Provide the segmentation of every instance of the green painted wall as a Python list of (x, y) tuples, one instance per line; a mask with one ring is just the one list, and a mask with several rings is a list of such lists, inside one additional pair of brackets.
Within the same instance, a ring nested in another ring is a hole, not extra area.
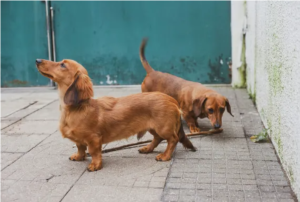
[[(146, 53), (146, 57), (155, 69), (174, 74), (190, 80), (206, 83), (229, 83), (227, 60), (231, 55), (230, 16), (230, 2), (68, 2), (56, 1), (51, 3), (55, 10), (55, 25), (57, 48), (57, 59), (72, 58), (83, 64), (88, 70), (95, 85), (106, 84), (108, 75), (119, 84), (140, 84), (145, 76), (145, 72), (139, 60), (138, 51), (141, 40), (144, 36), (149, 36), (149, 42)], [(224, 65), (220, 65), (220, 56)]]
[(47, 39), (45, 11), (45, 4), (40, 1), (23, 2), (9, 1), (2, 1), (1, 4), (1, 87), (24, 86), (29, 86), (48, 85), (49, 80), (38, 73), (35, 66), (35, 58), (48, 58), (47, 43)]
[[(177, 75), (187, 79), (204, 83), (229, 83), (227, 60), (231, 55), (230, 10), (230, 2), (125, 2), (98, 2), (94, 1), (78, 2), (51, 1), (55, 14), (54, 21), (56, 36), (56, 43), (57, 61), (68, 58), (76, 60), (86, 67), (95, 85), (120, 84), (140, 84), (146, 74), (140, 62), (138, 53), (140, 42), (145, 35), (150, 39), (146, 52), (146, 56), (150, 63), (155, 69)], [(12, 53), (13, 51), (28, 52), (27, 60), (31, 61), (37, 57), (47, 58), (46, 49), (47, 42), (44, 16), (40, 17), (41, 12), (45, 12), (44, 7), (37, 12), (28, 12), (40, 19), (35, 19), (36, 24), (41, 21), (44, 25), (42, 30), (36, 26), (29, 28), (32, 32), (45, 33), (33, 42), (29, 38), (38, 38), (30, 33), (23, 34), (24, 28), (17, 37), (22, 35), (26, 42), (13, 42), (23, 49), (16, 50), (11, 47), (7, 53), (11, 59), (4, 64), (7, 73), (12, 75), (4, 80), (10, 80), (15, 76), (29, 75), (21, 79), (27, 79), (31, 85), (46, 85), (47, 81), (36, 81), (36, 76), (32, 79), (28, 78), (38, 72), (32, 72), (35, 67), (28, 64), (17, 65), (11, 61), (15, 60), (20, 53)], [(10, 61), (16, 70), (22, 69), (23, 73), (19, 74), (8, 72)], [(45, 51), (37, 51), (41, 46), (45, 46)], [(32, 5), (43, 3), (39, 2), (26, 2)], [(19, 20), (21, 14), (14, 12)], [(109, 82), (106, 81), (109, 75)]]

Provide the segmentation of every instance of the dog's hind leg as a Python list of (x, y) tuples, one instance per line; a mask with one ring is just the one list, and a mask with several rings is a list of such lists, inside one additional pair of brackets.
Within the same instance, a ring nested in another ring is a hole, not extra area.
[(153, 135), (154, 138), (153, 139), (151, 143), (143, 147), (138, 150), (141, 153), (149, 153), (153, 152), (153, 151), (163, 139), (153, 130), (148, 131)]
[(184, 131), (183, 126), (182, 120), (181, 119), (181, 124), (180, 128), (178, 132), (179, 142), (181, 142), (185, 148), (192, 149), (190, 150), (195, 151), (197, 150), (193, 145), (186, 135)]
[(173, 153), (178, 142), (178, 138), (177, 134), (172, 135), (170, 138), (167, 139), (168, 144), (166, 149), (165, 152), (160, 154), (156, 156), (156, 160), (159, 161), (167, 161), (171, 159)]

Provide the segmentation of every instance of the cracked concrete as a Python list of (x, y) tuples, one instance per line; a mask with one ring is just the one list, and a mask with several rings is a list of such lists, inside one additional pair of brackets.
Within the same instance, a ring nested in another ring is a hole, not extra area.
[[(56, 90), (47, 88), (2, 89), (1, 113), (1, 168), (2, 172), (1, 183), (2, 201), (121, 201), (288, 201), (295, 201), (293, 194), (271, 143), (257, 144), (251, 142), (248, 137), (259, 132), (263, 129), (259, 116), (253, 104), (248, 98), (246, 90), (235, 90), (229, 87), (213, 87), (229, 99), (234, 117), (225, 114), (223, 120), (224, 133), (208, 136), (190, 138), (194, 145), (198, 148), (198, 152), (188, 152), (178, 143), (173, 159), (168, 162), (155, 162), (155, 156), (166, 149), (166, 143), (160, 144), (152, 154), (138, 154), (138, 147), (103, 154), (103, 169), (97, 172), (87, 172), (86, 168), (91, 160), (89, 156), (85, 161), (79, 162), (68, 161), (68, 157), (77, 150), (71, 141), (62, 138), (58, 128), (59, 115), (58, 96)], [(140, 86), (133, 86), (129, 87), (95, 87), (95, 97), (107, 95), (118, 97), (140, 92)], [(135, 136), (126, 140), (110, 143), (102, 147), (106, 149), (138, 141)], [(200, 128), (210, 128), (209, 120), (199, 120)], [(141, 141), (151, 139), (151, 135), (146, 134)]]

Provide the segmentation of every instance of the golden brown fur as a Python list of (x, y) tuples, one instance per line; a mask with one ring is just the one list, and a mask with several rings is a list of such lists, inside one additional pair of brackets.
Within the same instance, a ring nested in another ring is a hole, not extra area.
[(77, 144), (78, 152), (70, 156), (70, 160), (79, 161), (85, 159), (87, 146), (92, 157), (92, 161), (88, 168), (89, 171), (95, 171), (101, 169), (102, 163), (102, 157), (101, 153), (102, 145), (114, 141), (127, 138), (138, 133), (141, 135), (148, 130), (154, 137), (153, 141), (148, 145), (138, 150), (141, 153), (151, 153), (164, 138), (168, 143), (166, 151), (156, 156), (156, 160), (165, 161), (170, 160), (172, 154), (178, 141), (180, 141), (185, 147), (196, 150), (183, 132), (180, 117), (181, 113), (178, 104), (176, 100), (169, 96), (158, 92), (154, 93), (139, 93), (120, 98), (104, 97), (93, 99), (93, 92), (92, 83), (86, 70), (78, 63), (72, 60), (64, 60), (60, 62), (53, 62), (45, 60), (36, 60), (37, 67), (41, 74), (55, 81), (58, 85), (60, 100), (61, 117), (60, 122), (60, 130), (64, 138), (68, 138)]
[(220, 128), (222, 124), (222, 118), (225, 107), (229, 113), (233, 116), (231, 112), (231, 108), (228, 99), (221, 95), (215, 91), (205, 87), (199, 83), (195, 82), (188, 81), (170, 74), (156, 71), (149, 65), (145, 57), (144, 52), (147, 41), (147, 39), (144, 39), (141, 44), (140, 49), (140, 59), (147, 73), (141, 87), (143, 92), (151, 92), (156, 91), (164, 93), (171, 96), (177, 100), (183, 112), (184, 119), (185, 119), (192, 133), (200, 131), (197, 121), (197, 117), (203, 118), (207, 117), (210, 121), (212, 126), (215, 128)]

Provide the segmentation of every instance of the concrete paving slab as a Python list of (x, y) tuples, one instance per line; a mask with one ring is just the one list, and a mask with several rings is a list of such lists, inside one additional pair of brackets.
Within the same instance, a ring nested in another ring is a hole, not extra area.
[(33, 150), (27, 153), (19, 159), (14, 163), (9, 166), (2, 171), (2, 179), (9, 180), (33, 181), (40, 182), (51, 182), (63, 184), (73, 184), (85, 171), (89, 161), (77, 162), (73, 162), (68, 159), (69, 156), (61, 155), (51, 155), (40, 152), (32, 151), (36, 149), (34, 148)]
[(23, 119), (28, 120), (54, 120), (58, 122), (60, 118), (59, 103), (58, 101), (54, 101), (41, 109), (37, 111), (33, 114), (31, 114), (25, 118)]
[(24, 108), (28, 106), (30, 103), (25, 102), (21, 100), (15, 101), (10, 101), (6, 100), (6, 102), (1, 101), (1, 117), (4, 118)]
[(142, 187), (109, 187), (92, 185), (88, 187), (85, 185), (76, 184), (68, 194), (62, 201), (64, 202), (83, 201), (87, 200), (92, 202), (96, 201), (111, 202), (117, 202), (121, 201), (128, 202), (139, 201), (143, 202), (146, 201), (151, 202), (155, 202), (160, 201), (160, 197), (162, 193), (163, 189), (159, 189)]
[(27, 152), (30, 150), (47, 137), (48, 137), (48, 135), (32, 134), (13, 134), (7, 135), (4, 133), (2, 133), (1, 136), (1, 152), (8, 152), (12, 153), (23, 152)]
[[(139, 154), (138, 149), (143, 145), (109, 153), (103, 154), (103, 169), (99, 171), (90, 173), (85, 170), (91, 160), (89, 156), (85, 161), (77, 162), (69, 161), (68, 157), (78, 150), (69, 139), (63, 139), (58, 129), (59, 113), (59, 107), (57, 91), (52, 88), (30, 88), (6, 89), (2, 90), (2, 109), (6, 110), (1, 120), (2, 126), (7, 127), (2, 130), (2, 154), (1, 158), (2, 178), (2, 201), (146, 201), (287, 201), (296, 201), (271, 143), (258, 144), (250, 141), (249, 136), (261, 131), (263, 127), (257, 112), (245, 89), (241, 90), (228, 87), (213, 86), (215, 90), (221, 93), (229, 99), (234, 117), (225, 112), (223, 118), (223, 133), (206, 136), (198, 136), (189, 138), (197, 148), (197, 152), (191, 152), (184, 149), (179, 143), (171, 161), (167, 162), (156, 162), (154, 159), (157, 154), (164, 151), (167, 144), (163, 142), (150, 154)], [(140, 92), (140, 86), (133, 86), (127, 87), (121, 86), (119, 87), (95, 87), (95, 97), (106, 96), (118, 97)], [(138, 141), (134, 136), (126, 140), (118, 141), (104, 145), (102, 149), (106, 149)], [(202, 129), (211, 129), (211, 125), (207, 119), (199, 119), (198, 123)], [(148, 133), (140, 141), (152, 139), (152, 135)], [(184, 125), (185, 132), (189, 133), (188, 127)], [(28, 106), (31, 102), (35, 103)]]
[(23, 121), (19, 121), (1, 131), (4, 133), (7, 135), (14, 134), (51, 134), (58, 130), (59, 125), (58, 121), (45, 121), (37, 120), (39, 121), (21, 120)]
[(20, 119), (21, 118), (1, 118), (1, 130), (13, 124), (14, 123), (18, 122)]
[[(224, 133), (207, 136), (191, 138), (192, 142), (199, 150), (193, 154), (184, 155), (177, 152), (184, 149), (179, 145), (177, 147), (169, 173), (161, 200), (164, 201), (276, 201), (287, 200), (296, 201), (290, 189), (289, 183), (281, 167), (272, 144), (270, 143), (259, 144), (251, 142), (246, 136), (258, 132), (262, 127), (259, 117), (255, 108), (245, 90), (235, 90), (238, 110), (240, 113), (240, 121), (227, 121), (223, 123)], [(284, 186), (288, 187), (285, 193)], [(229, 134), (234, 134), (231, 138)], [(207, 127), (208, 124), (203, 124)]]
[(85, 172), (82, 177), (78, 180), (77, 184), (96, 185), (100, 186), (127, 187), (144, 187), (149, 188), (151, 182), (155, 181), (153, 178), (157, 177), (166, 178), (169, 170), (169, 166), (170, 162), (158, 162), (154, 160), (156, 159), (143, 158), (143, 155), (139, 157), (128, 158), (120, 157), (108, 157), (103, 159), (103, 167), (100, 172)]
[(6, 189), (2, 190), (1, 196), (1, 200), (4, 201), (18, 201), (22, 202), (26, 201), (30, 202), (49, 201), (60, 201), (60, 200), (70, 188), (71, 186), (72, 185), (64, 184), (45, 183), (39, 182), (23, 181), (19, 181), (12, 183), (10, 183), (14, 181), (10, 180), (5, 180), (1, 182), (4, 183), (5, 188)]
[(14, 89), (7, 89), (7, 91), (3, 92), (1, 95), (1, 102), (6, 102), (6, 103), (8, 102), (15, 101), (19, 100), (18, 101), (22, 102), (22, 98), (27, 96), (31, 94), (33, 92), (23, 91), (22, 91), (18, 93), (14, 93)]
[(43, 100), (28, 102), (28, 105), (25, 107), (5, 117), (6, 118), (23, 118), (31, 114), (36, 111), (38, 111), (43, 108), (52, 103), (56, 99), (50, 100)]
[(2, 170), (18, 159), (24, 154), (22, 153), (9, 153), (1, 152), (1, 170)]
[[(7, 117), (23, 109), (32, 108), (37, 108), (42, 107), (39, 105), (43, 105), (48, 103), (56, 99), (57, 99), (57, 92), (40, 93), (36, 93), (30, 92), (25, 93), (19, 92), (21, 93), (2, 93), (1, 100), (2, 105), (1, 108), (2, 112), (1, 117)], [(19, 116), (12, 116), (15, 117), (21, 117)]]

